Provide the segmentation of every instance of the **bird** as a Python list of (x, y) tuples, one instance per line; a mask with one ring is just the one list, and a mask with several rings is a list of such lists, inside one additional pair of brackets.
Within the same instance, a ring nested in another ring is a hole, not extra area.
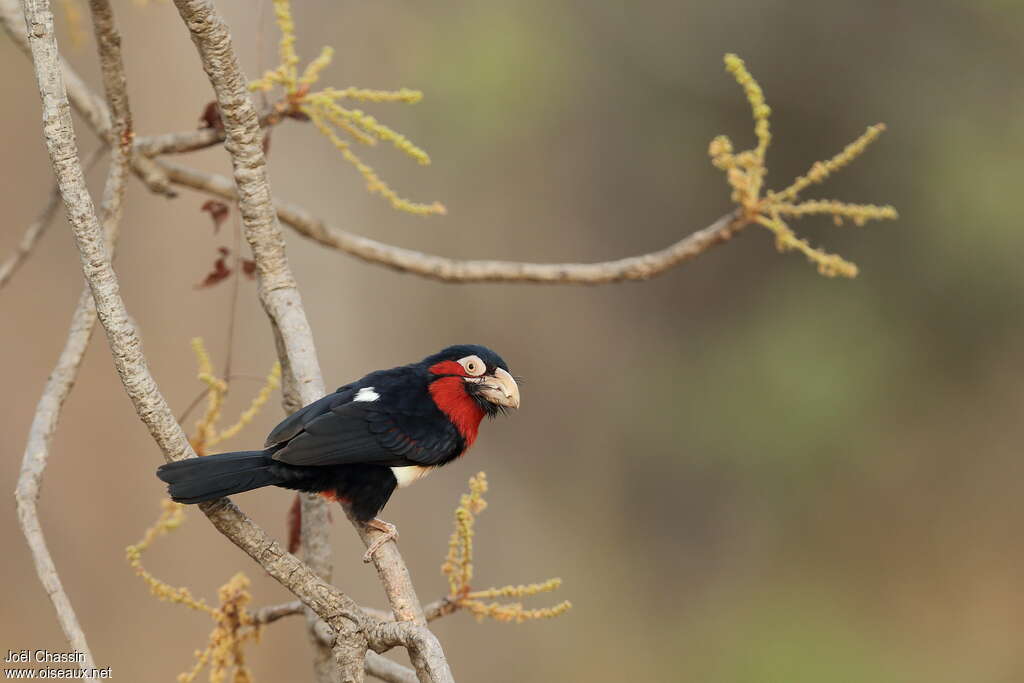
[(289, 415), (269, 433), (263, 449), (221, 453), (169, 462), (157, 468), (157, 476), (168, 485), (169, 496), (178, 503), (197, 504), (268, 486), (315, 493), (349, 507), (356, 521), (383, 533), (368, 548), (363, 558), (367, 563), (384, 543), (399, 536), (396, 526), (377, 517), (397, 488), (404, 488), (464, 454), (475, 443), (483, 417), (495, 417), (520, 406), (519, 387), (507, 364), (497, 353), (479, 344), (452, 345), (415, 363), (373, 372), (344, 386)]

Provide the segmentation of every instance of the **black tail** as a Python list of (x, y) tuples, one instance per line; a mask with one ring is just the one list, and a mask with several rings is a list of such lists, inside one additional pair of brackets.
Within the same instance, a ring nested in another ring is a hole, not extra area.
[(169, 485), (168, 490), (171, 497), (176, 502), (190, 504), (199, 503), (254, 489), (279, 483), (279, 479), (272, 471), (274, 462), (268, 451), (241, 451), (186, 459), (165, 464), (158, 468), (157, 476)]

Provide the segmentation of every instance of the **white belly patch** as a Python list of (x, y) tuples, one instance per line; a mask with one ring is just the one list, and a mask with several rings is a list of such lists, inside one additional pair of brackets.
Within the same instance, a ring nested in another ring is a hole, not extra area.
[(397, 481), (397, 487), (402, 488), (407, 487), (416, 481), (427, 476), (433, 468), (420, 466), (407, 466), (403, 467), (390, 467)]

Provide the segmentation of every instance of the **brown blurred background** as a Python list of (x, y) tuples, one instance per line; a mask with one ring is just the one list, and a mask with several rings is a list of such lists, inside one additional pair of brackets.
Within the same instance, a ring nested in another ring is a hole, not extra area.
[[(751, 144), (749, 108), (720, 61), (724, 52), (738, 51), (759, 79), (774, 110), (769, 186), (778, 187), (879, 120), (890, 129), (862, 160), (808, 195), (896, 205), (899, 222), (835, 229), (828, 220), (799, 222), (797, 231), (859, 263), (857, 280), (824, 280), (799, 255), (778, 255), (759, 228), (652, 282), (598, 288), (439, 284), (365, 264), (288, 234), (289, 246), (329, 386), (461, 341), (491, 345), (525, 378), (522, 411), (486, 427), (472, 455), (394, 499), (387, 511), (424, 602), (445, 592), (439, 569), (456, 500), (471, 473), (486, 469), (493, 489), (476, 537), (479, 586), (561, 577), (575, 609), (560, 620), (514, 626), (451, 616), (436, 624), (458, 678), (465, 681), (637, 680), (736, 683), (862, 682), (999, 683), (1024, 680), (1024, 551), (1020, 531), (1022, 408), (1020, 163), (1024, 151), (1023, 6), (1015, 1), (767, 2), (332, 1), (296, 2), (299, 52), (306, 61), (328, 43), (338, 48), (324, 84), (422, 88), (422, 104), (365, 107), (430, 151), (435, 164), (423, 169), (384, 145), (363, 154), (404, 196), (446, 202), (450, 216), (424, 219), (392, 212), (309, 126), (289, 121), (274, 132), (270, 164), (273, 191), (350, 230), (400, 245), (453, 256), (555, 261), (596, 260), (649, 251), (707, 224), (730, 208), (727, 187), (705, 157), (708, 141), (719, 132)], [(119, 385), (102, 335), (97, 334), (64, 414), (40, 503), (48, 540), (100, 666), (112, 666), (116, 680), (173, 681), (211, 629), (205, 616), (154, 600), (124, 562), (124, 550), (157, 515), (163, 488), (152, 472), (161, 459)], [(82, 279), (62, 217), (0, 297), (6, 329), (0, 531), (3, 541), (0, 649), (65, 647), (18, 530), (11, 498), (34, 405), (61, 346)], [(132, 181), (117, 268), (160, 387), (179, 411), (199, 390), (188, 340), (202, 334), (219, 364), (224, 357), (231, 284), (195, 290), (230, 231), (213, 236), (198, 193), (160, 200)], [(172, 5), (120, 3), (135, 127), (142, 134), (191, 128), (212, 92)], [(28, 61), (0, 39), (4, 254), (43, 205), (52, 179), (39, 131), (40, 104)], [(254, 578), (256, 604), (286, 600), (285, 592), (191, 510), (188, 524), (146, 555), (149, 569), (208, 598), (239, 568)], [(306, 680), (309, 668), (305, 635), (297, 619), (270, 627), (251, 657), (257, 680)], [(242, 283), (234, 370), (263, 375), (275, 354), (253, 284)], [(380, 588), (349, 526), (333, 528), (337, 584), (365, 604), (384, 605)], [(247, 74), (275, 63), (276, 28), (269, 22), (259, 61), (255, 2), (222, 0)], [(290, 495), (269, 490), (236, 498), (247, 513), (281, 536)], [(226, 447), (251, 447), (281, 418), (276, 396), (272, 408)], [(91, 40), (66, 54), (95, 88), (99, 82)], [(183, 161), (227, 173), (224, 150), (212, 149)], [(239, 380), (226, 412), (242, 409), (257, 383)], [(80, 124), (82, 149), (97, 143)]]

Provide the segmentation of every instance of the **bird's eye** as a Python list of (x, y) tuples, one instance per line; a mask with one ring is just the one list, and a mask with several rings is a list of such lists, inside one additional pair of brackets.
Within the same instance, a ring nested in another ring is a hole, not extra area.
[(472, 355), (463, 358), (458, 361), (465, 370), (468, 375), (475, 377), (484, 374), (487, 365), (476, 355)]

